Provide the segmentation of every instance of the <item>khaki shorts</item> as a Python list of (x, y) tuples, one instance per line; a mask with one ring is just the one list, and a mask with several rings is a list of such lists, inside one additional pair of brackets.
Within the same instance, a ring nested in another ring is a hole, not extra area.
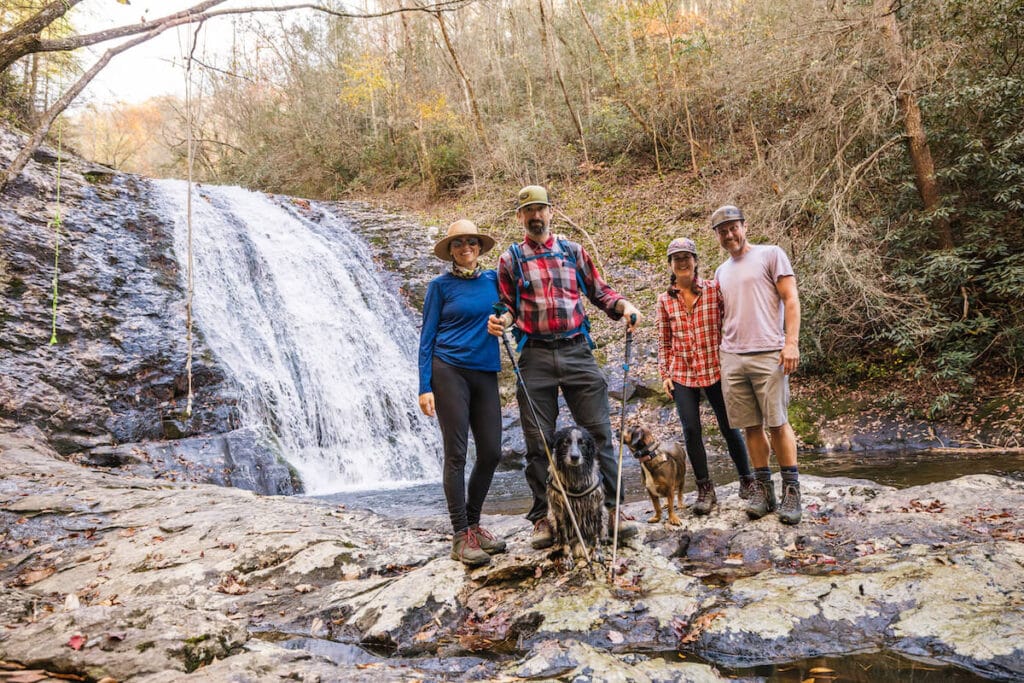
[(788, 423), (789, 386), (788, 378), (779, 362), (779, 351), (748, 354), (735, 354), (722, 351), (720, 355), (722, 385), (730, 426), (741, 429), (762, 425), (777, 427)]

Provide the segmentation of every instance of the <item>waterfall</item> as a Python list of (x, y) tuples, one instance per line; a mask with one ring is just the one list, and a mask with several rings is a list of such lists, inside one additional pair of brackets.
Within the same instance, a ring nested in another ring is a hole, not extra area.
[[(437, 425), (421, 414), (417, 405), (418, 383), (416, 363), (417, 331), (395, 295), (383, 288), (365, 240), (352, 232), (343, 219), (321, 210), (314, 222), (296, 208), (279, 205), (264, 195), (236, 187), (204, 185), (193, 189), (194, 320), (217, 359), (242, 389), (241, 411), (246, 422), (262, 428), (278, 443), (282, 456), (298, 471), (308, 494), (319, 494), (439, 479), (441, 446)], [(175, 251), (183, 273), (187, 272), (186, 182), (175, 180), (155, 181), (158, 209), (175, 225)]]

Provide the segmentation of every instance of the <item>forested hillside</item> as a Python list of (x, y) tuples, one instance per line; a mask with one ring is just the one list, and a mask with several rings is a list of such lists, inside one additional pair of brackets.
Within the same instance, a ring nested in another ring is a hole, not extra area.
[[(673, 234), (694, 234), (713, 262), (720, 258), (704, 223), (711, 207), (728, 199), (745, 207), (753, 235), (785, 245), (795, 260), (803, 301), (802, 349), (809, 370), (851, 381), (898, 372), (940, 380), (932, 408), (939, 414), (970, 392), (980, 373), (1015, 378), (1024, 357), (1024, 7), (1022, 0), (721, 0), (482, 0), (447, 4), (445, 12), (406, 11), (368, 19), (309, 13), (241, 14), (237, 30), (249, 32), (216, 69), (193, 64), (193, 101), (96, 108), (67, 122), (74, 145), (97, 161), (152, 174), (185, 175), (187, 116), (195, 146), (196, 178), (315, 198), (382, 196), (428, 199), (437, 206), (493, 205), (493, 215), (472, 217), (512, 229), (502, 200), (527, 181), (551, 184), (576, 224), (601, 246), (605, 261), (659, 270), (664, 246)], [(43, 97), (70, 69), (65, 52), (29, 54), (0, 72), (0, 95), (8, 119), (30, 130), (56, 96)], [(0, 28), (10, 29), (47, 3), (24, 0), (0, 11)], [(380, 0), (372, 11), (411, 9), (409, 0)], [(74, 11), (48, 29), (74, 35)]]

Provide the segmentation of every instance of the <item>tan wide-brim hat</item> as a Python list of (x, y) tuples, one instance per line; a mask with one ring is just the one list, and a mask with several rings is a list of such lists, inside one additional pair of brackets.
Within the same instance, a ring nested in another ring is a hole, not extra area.
[(480, 241), (480, 256), (492, 249), (495, 245), (495, 240), (487, 235), (480, 233), (476, 225), (471, 221), (463, 219), (452, 223), (448, 228), (446, 237), (434, 245), (434, 253), (437, 258), (446, 261), (453, 261), (449, 248), (452, 241), (460, 237), (477, 237)]

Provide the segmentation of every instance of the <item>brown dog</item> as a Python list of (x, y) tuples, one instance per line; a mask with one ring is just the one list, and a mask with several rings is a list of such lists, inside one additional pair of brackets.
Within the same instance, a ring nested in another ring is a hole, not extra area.
[(655, 440), (650, 430), (642, 426), (637, 425), (627, 428), (622, 436), (623, 443), (628, 446), (641, 465), (644, 478), (644, 483), (654, 507), (654, 515), (648, 519), (649, 524), (660, 522), (662, 513), (660, 502), (661, 497), (667, 498), (668, 524), (680, 525), (681, 521), (675, 512), (674, 505), (677, 500), (680, 510), (683, 506), (683, 491), (686, 468), (686, 458), (684, 448), (676, 442), (662, 443)]

